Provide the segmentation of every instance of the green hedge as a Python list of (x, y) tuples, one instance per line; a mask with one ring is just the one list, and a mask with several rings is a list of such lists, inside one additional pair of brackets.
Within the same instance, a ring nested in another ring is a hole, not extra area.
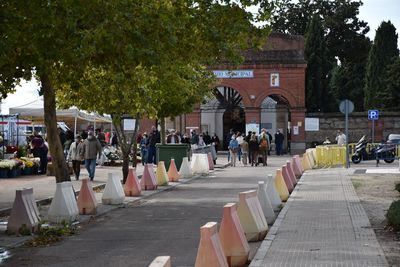
[(398, 200), (393, 202), (392, 202), (386, 215), (387, 218), (390, 225), (392, 225), (396, 230), (400, 230), (400, 200)]

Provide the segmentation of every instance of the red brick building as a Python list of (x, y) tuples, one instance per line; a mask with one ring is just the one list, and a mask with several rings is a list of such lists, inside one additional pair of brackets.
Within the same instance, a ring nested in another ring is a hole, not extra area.
[[(273, 135), (279, 128), (285, 135), (287, 140), (290, 133), (291, 149), (298, 151), (305, 150), (305, 133), (304, 129), (305, 109), (305, 79), (306, 63), (304, 57), (304, 38), (300, 36), (295, 36), (277, 33), (271, 33), (262, 51), (246, 51), (245, 56), (245, 62), (233, 71), (229, 65), (214, 66), (214, 72), (218, 79), (214, 92), (215, 98), (208, 99), (207, 103), (195, 107), (192, 113), (183, 115), (168, 123), (167, 128), (173, 128), (183, 132), (195, 129), (203, 132), (207, 131), (211, 134), (215, 133), (221, 138), (226, 139), (230, 129), (243, 132), (250, 130), (257, 131), (264, 127)], [(143, 125), (142, 129), (148, 130), (148, 125)]]

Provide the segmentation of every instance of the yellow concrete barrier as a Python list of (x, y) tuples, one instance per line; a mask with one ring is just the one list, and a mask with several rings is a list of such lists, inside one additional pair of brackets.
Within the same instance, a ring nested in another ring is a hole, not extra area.
[(301, 161), (302, 167), (304, 171), (312, 169), (311, 168), (311, 167), (307, 153), (304, 153), (301, 159)]
[(275, 186), (276, 188), (282, 201), (287, 201), (287, 200), (289, 197), (289, 191), (284, 180), (282, 173), (280, 169), (279, 168), (276, 172), (275, 181), (274, 180)]
[(164, 161), (159, 161), (157, 165), (156, 173), (156, 177), (157, 185), (160, 186), (168, 185), (169, 178), (166, 170)]

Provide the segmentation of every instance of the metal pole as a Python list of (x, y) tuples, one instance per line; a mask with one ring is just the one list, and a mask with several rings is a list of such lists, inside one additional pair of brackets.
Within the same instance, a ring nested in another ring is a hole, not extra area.
[(16, 132), (17, 138), (16, 145), (18, 148), (19, 144), (19, 114), (17, 114), (17, 120), (16, 124), (17, 128), (17, 134)]
[(78, 113), (77, 115), (78, 111), (77, 109), (76, 111), (74, 121), (74, 138), (77, 134), (77, 119)]
[(375, 129), (375, 121), (373, 118), (372, 123), (372, 143), (375, 143), (375, 133), (374, 135)]
[(348, 102), (346, 99), (345, 104), (345, 127), (346, 143), (345, 141), (346, 147), (346, 168), (349, 168), (350, 165), (349, 160), (349, 156), (348, 139), (349, 135), (348, 134), (348, 115), (349, 111)]

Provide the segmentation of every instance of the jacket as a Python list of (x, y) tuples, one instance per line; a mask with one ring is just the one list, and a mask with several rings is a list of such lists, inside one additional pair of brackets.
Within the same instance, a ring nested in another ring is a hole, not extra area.
[(84, 157), (83, 152), (83, 144), (84, 143), (80, 142), (78, 144), (75, 142), (73, 142), (70, 147), (68, 153), (67, 158), (68, 162), (70, 160), (82, 161)]
[(83, 143), (83, 151), (84, 159), (97, 159), (97, 157), (100, 157), (102, 149), (101, 145), (99, 141), (96, 137), (94, 137), (91, 139), (87, 138)]

